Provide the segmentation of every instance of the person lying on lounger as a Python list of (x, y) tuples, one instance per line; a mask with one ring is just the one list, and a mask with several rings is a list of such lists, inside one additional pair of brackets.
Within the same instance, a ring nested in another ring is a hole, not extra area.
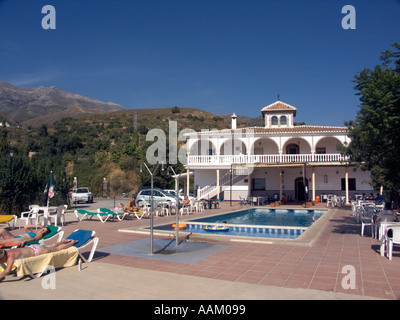
[(134, 197), (132, 197), (128, 202), (126, 207), (127, 211), (128, 212), (132, 212), (141, 210), (140, 209), (139, 205), (138, 207), (137, 205)]
[(38, 230), (34, 230), (38, 227), (35, 225), (24, 225), (25, 233), (15, 236), (9, 231), (4, 228), (0, 229), (0, 247), (3, 246), (18, 245), (22, 245), (26, 242), (34, 241), (42, 239), (44, 236), (50, 232), (50, 229), (46, 227), (41, 227), (40, 226)]
[(15, 260), (18, 259), (31, 257), (58, 251), (69, 248), (79, 241), (76, 240), (68, 239), (63, 239), (63, 240), (54, 244), (47, 246), (36, 244), (20, 248), (17, 248), (8, 250), (0, 249), (0, 264), (6, 263), (7, 265), (3, 272), (0, 275), (0, 281), (2, 281), (6, 275), (8, 275), (12, 269)]

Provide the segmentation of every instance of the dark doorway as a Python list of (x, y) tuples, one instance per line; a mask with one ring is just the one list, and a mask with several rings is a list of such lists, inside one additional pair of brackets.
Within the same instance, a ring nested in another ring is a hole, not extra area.
[[(295, 197), (296, 201), (305, 201), (306, 199), (306, 193), (304, 184), (303, 179), (303, 177), (300, 177), (295, 179)], [(307, 187), (308, 189), (308, 181), (309, 180), (305, 179), (305, 184)]]

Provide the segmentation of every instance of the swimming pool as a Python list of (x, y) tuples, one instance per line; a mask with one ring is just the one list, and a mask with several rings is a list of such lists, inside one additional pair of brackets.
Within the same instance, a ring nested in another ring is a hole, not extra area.
[[(180, 231), (196, 233), (220, 235), (255, 237), (277, 238), (286, 239), (295, 239), (305, 232), (309, 226), (321, 217), (327, 210), (285, 209), (250, 209), (237, 212), (186, 221), (186, 228)], [(210, 225), (217, 225), (226, 226), (230, 229), (226, 231), (208, 231), (204, 228)], [(174, 230), (171, 225), (154, 227), (159, 230)]]

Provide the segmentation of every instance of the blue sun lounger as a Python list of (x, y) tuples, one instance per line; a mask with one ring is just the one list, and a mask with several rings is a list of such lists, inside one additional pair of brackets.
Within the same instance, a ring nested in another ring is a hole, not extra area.
[[(96, 232), (91, 230), (76, 229), (75, 231), (70, 234), (67, 238), (67, 239), (71, 239), (79, 241), (73, 246), (78, 249), (79, 255), (85, 262), (91, 262), (93, 258), (95, 252), (99, 241), (99, 238), (95, 236)], [(92, 247), (90, 251), (89, 257), (86, 259), (82, 254), (82, 249), (92, 244)]]

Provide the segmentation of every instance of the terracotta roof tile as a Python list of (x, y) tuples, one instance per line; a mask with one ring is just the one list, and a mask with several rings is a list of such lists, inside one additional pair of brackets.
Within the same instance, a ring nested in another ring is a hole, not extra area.
[(261, 112), (264, 113), (268, 111), (294, 111), (295, 114), (297, 110), (295, 107), (281, 101), (277, 101), (273, 103), (263, 108), (262, 108)]

